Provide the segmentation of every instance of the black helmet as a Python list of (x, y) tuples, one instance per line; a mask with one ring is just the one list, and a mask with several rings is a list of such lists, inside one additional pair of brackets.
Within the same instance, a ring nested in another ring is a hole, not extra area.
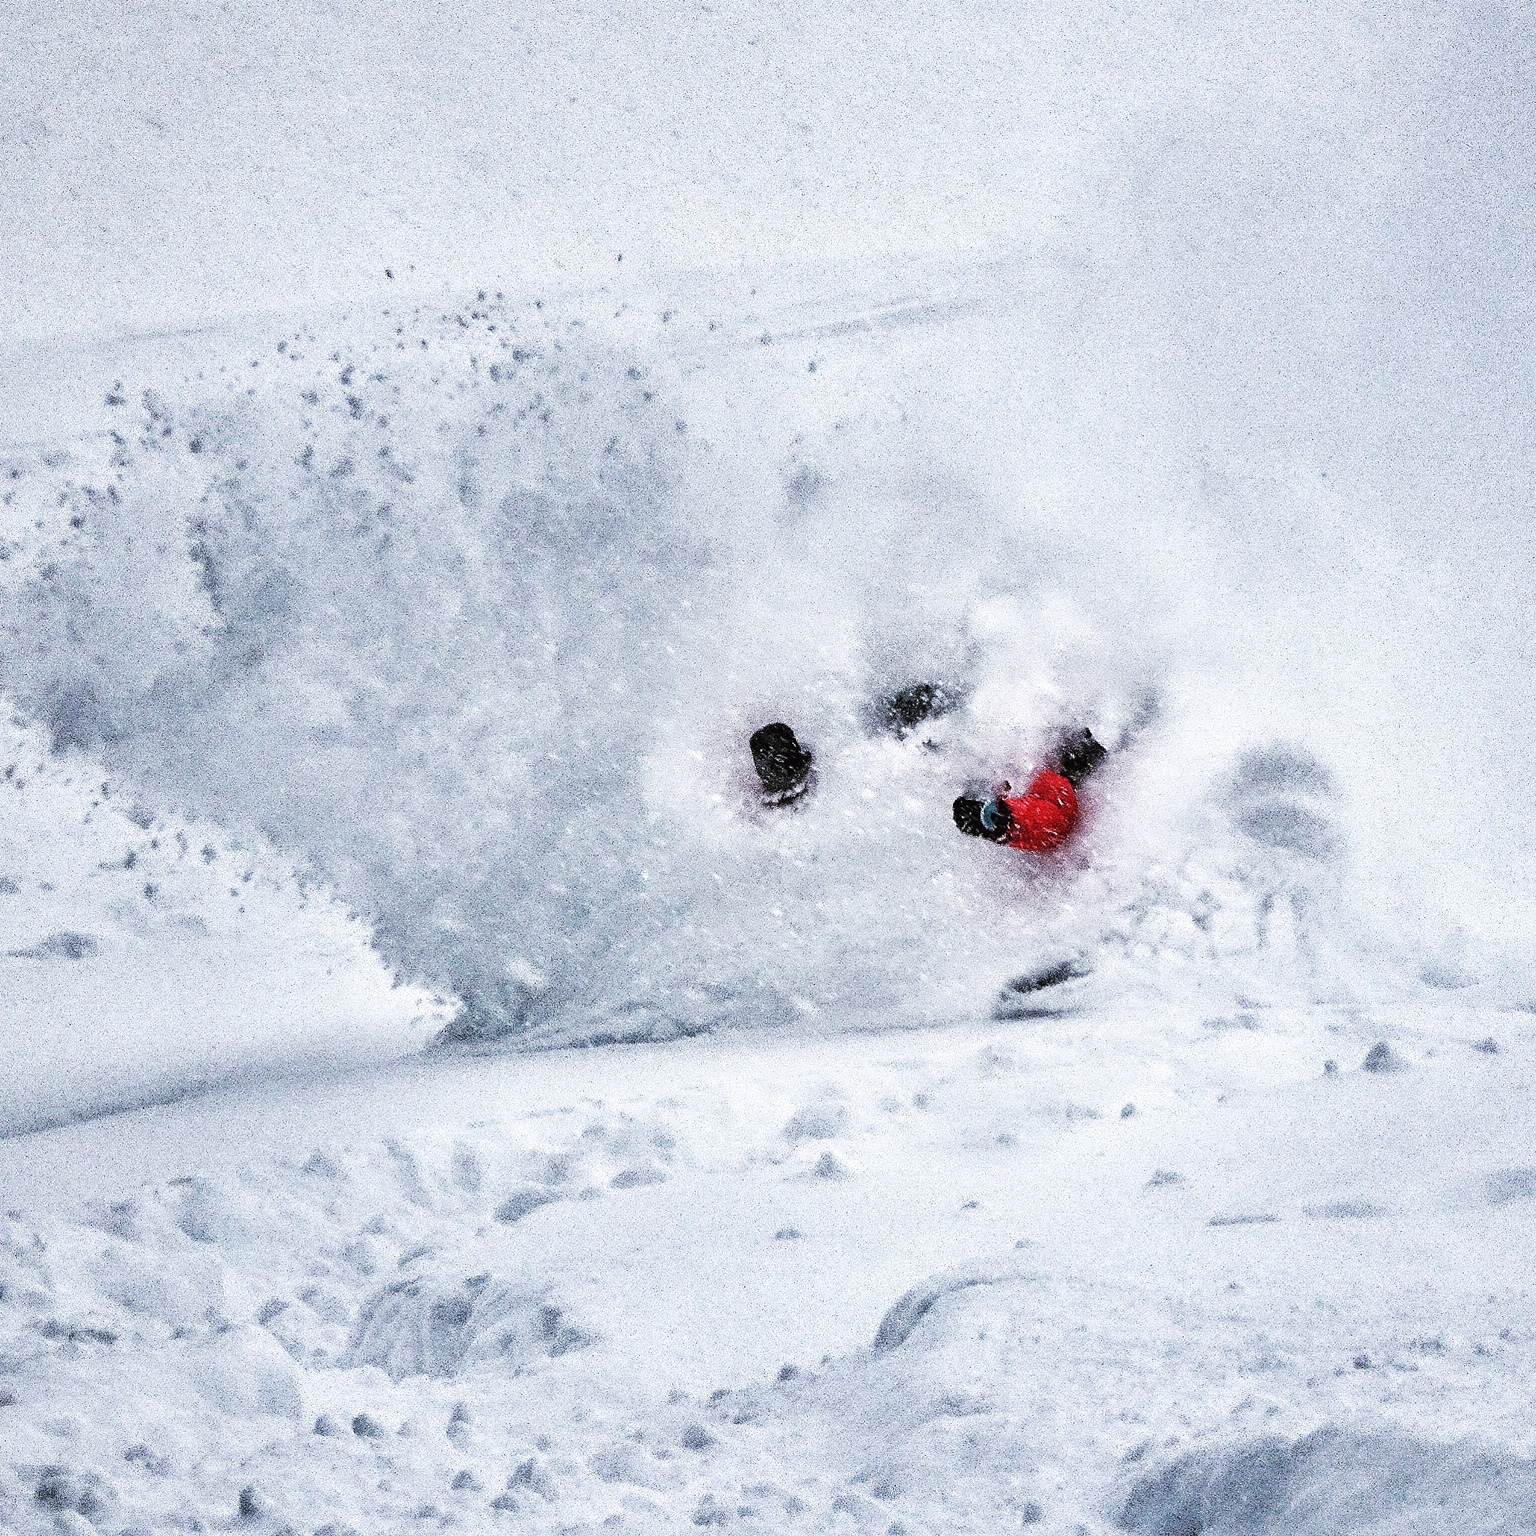
[(876, 722), (880, 729), (901, 739), (924, 721), (950, 713), (959, 706), (960, 698), (955, 692), (939, 684), (918, 681), (880, 699), (876, 707)]
[(963, 794), (953, 802), (953, 815), (956, 826), (964, 834), (1002, 843), (1007, 841), (1013, 826), (1012, 815), (1006, 803), (1000, 797), (990, 797), (985, 801)]

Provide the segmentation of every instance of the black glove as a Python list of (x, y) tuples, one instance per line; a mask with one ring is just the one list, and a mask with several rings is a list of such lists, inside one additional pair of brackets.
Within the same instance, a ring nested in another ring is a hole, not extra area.
[(782, 796), (804, 785), (810, 773), (813, 761), (811, 753), (799, 743), (792, 728), (782, 723), (772, 723), (752, 733), (749, 743), (755, 770), (767, 795)]
[(984, 829), (980, 820), (981, 801), (961, 795), (953, 803), (953, 817), (958, 830), (967, 836), (980, 837), (984, 835)]
[(1108, 753), (1085, 726), (1070, 733), (1064, 738), (1058, 750), (1058, 772), (1076, 788), (1102, 763)]

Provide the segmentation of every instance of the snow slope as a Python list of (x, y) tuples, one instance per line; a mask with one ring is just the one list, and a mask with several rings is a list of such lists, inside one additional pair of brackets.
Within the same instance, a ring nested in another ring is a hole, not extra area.
[[(848, 1532), (1513, 1532), (1531, 1527), (1530, 1293), (1533, 854), (1531, 743), (1531, 57), (1526, 4), (1025, 7), (499, 6), (22, 4), (0, 51), (0, 774), (0, 1527), (22, 1531), (766, 1530)], [(1061, 724), (1085, 720), (1117, 747), (1070, 855), (1032, 864), (953, 834), (953, 794), (1035, 766)], [(768, 717), (790, 718), (818, 755), (818, 792), (794, 815), (766, 816), (752, 797), (745, 738)], [(880, 699), (916, 679), (943, 683), (961, 707), (904, 741), (879, 730)], [(1068, 963), (1089, 973), (1041, 996), (1019, 980)]]
[[(951, 1531), (1128, 1529), (1518, 1531), (1530, 1501), (1529, 1352), (1536, 1334), (1523, 1258), (1532, 1211), (1531, 1016), (1433, 1010), (1282, 1011), (1244, 1028), (1136, 1007), (1074, 1020), (776, 1045), (754, 1037), (389, 1068), (330, 1084), (218, 1095), (0, 1145), (5, 1197), (35, 1207), (8, 1225), (5, 1305), (7, 1521), (45, 1531), (67, 1507), (115, 1530), (226, 1523), (242, 1511), (253, 1528), (517, 1528)], [(1361, 1069), (1381, 1039), (1396, 1065)]]
[(370, 945), (370, 932), (323, 891), (308, 890), (267, 850), (214, 827), (161, 816), (87, 764), (59, 762), (41, 732), (7, 721), (0, 729), (5, 804), (0, 839), (0, 1081), (0, 1134), (13, 1134), (102, 1112), (175, 1098), (213, 1081), (359, 1062), (415, 1051), (440, 1027), (441, 1009), (417, 989), (395, 986)]

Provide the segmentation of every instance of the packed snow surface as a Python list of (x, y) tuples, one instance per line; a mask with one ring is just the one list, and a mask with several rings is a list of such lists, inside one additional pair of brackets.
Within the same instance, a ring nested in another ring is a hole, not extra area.
[[(0, 69), (0, 1296), (0, 1528), (28, 1533), (526, 1531), (1408, 1533), (1531, 1531), (1536, 871), (1532, 800), (1531, 17), (1525, 4), (1030, 8), (523, 6), (80, 4), (22, 0)], [(1067, 851), (1033, 859), (956, 834), (953, 797), (1026, 777), (1080, 724), (1112, 748)], [(768, 720), (789, 721), (816, 757), (815, 789), (792, 810), (762, 805), (746, 742)], [(888, 701), (921, 682), (953, 707), (897, 732)]]
[(0, 1187), (16, 1209), (4, 1227), (5, 1519), (20, 1531), (48, 1531), (67, 1509), (108, 1530), (215, 1528), (493, 1529), (987, 1532), (1002, 1531), (1529, 1531), (1533, 1312), (1526, 1258), (1536, 1218), (1536, 1154), (1529, 1113), (1536, 1035), (1530, 1016), (1438, 1008), (1275, 1012), (1248, 1023), (1115, 1006), (1085, 1018), (789, 1042), (743, 1033), (717, 1040), (398, 1065), (336, 1080), (233, 1092), (0, 1143)]

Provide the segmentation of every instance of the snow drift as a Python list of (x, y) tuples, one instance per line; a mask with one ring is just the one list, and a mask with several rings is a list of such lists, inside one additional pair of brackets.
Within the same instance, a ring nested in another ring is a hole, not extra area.
[(1401, 1434), (1373, 1433), (1328, 1426), (1293, 1442), (1273, 1438), (1231, 1448), (1195, 1452), (1138, 1481), (1121, 1512), (1121, 1527), (1148, 1536), (1186, 1536), (1191, 1531), (1256, 1536), (1268, 1531), (1382, 1533), (1473, 1529), (1490, 1533), (1513, 1533), (1531, 1529), (1529, 1509), (1536, 1473), (1529, 1459), (1468, 1447), (1427, 1444)]

